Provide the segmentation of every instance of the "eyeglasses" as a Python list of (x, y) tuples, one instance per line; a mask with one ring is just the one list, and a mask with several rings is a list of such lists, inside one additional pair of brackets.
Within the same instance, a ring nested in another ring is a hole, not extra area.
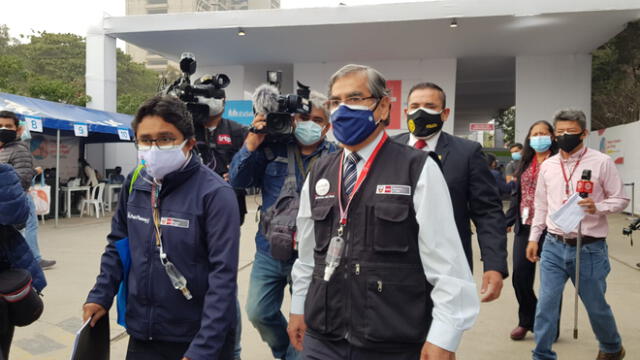
[(371, 99), (380, 99), (374, 96), (363, 97), (353, 96), (345, 99), (344, 100), (340, 99), (335, 99), (329, 100), (325, 102), (325, 106), (331, 111), (335, 109), (342, 104), (351, 105), (367, 105)]
[(151, 150), (154, 143), (159, 150), (171, 150), (181, 145), (175, 144), (176, 138), (170, 137), (162, 137), (157, 139), (136, 139), (135, 145), (138, 150)]

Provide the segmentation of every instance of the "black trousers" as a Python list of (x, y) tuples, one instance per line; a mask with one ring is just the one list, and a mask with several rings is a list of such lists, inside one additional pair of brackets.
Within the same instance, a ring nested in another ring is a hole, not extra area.
[(315, 338), (306, 334), (303, 343), (303, 350), (299, 358), (301, 360), (419, 360), (422, 346), (407, 347), (407, 350), (400, 352), (387, 353), (365, 348), (354, 347), (345, 340), (333, 341), (326, 341)]
[[(529, 261), (526, 257), (526, 249), (529, 241), (530, 229), (530, 225), (521, 225), (519, 233), (515, 235), (514, 239), (513, 254), (513, 266), (512, 283), (519, 305), (519, 312), (518, 310), (519, 321), (518, 326), (531, 330), (533, 331), (537, 300), (533, 287), (535, 278), (536, 264)], [(543, 249), (546, 230), (540, 237), (539, 242), (538, 257)], [(558, 335), (560, 327), (560, 316), (558, 319)], [(562, 299), (560, 305), (560, 310), (562, 307)]]
[[(127, 351), (126, 360), (181, 360), (189, 347), (190, 343), (183, 343), (154, 340), (141, 340), (130, 337)], [(216, 359), (210, 360), (232, 360), (234, 357), (235, 333), (236, 332), (232, 331), (227, 334), (220, 356)]]

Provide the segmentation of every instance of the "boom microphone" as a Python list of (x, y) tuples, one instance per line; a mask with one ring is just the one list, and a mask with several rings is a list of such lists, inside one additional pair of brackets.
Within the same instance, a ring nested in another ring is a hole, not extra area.
[(252, 99), (253, 103), (254, 112), (258, 114), (266, 114), (273, 113), (278, 111), (278, 103), (279, 91), (275, 86), (267, 84), (262, 84), (255, 89)]

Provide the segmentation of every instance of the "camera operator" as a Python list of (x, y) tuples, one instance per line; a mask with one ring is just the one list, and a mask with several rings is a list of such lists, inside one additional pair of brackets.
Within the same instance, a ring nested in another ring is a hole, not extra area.
[[(229, 168), (233, 157), (241, 148), (248, 132), (248, 128), (230, 119), (223, 118), (225, 99), (221, 99), (198, 97), (199, 102), (205, 104), (209, 107), (209, 116), (208, 121), (202, 124), (197, 124), (196, 127), (201, 126), (203, 131), (196, 130), (196, 134), (198, 143), (198, 148), (205, 164), (229, 182)], [(241, 224), (243, 224), (246, 212), (246, 191), (243, 189), (235, 189), (239, 207)], [(199, 138), (200, 133), (202, 133), (202, 138)]]
[[(230, 171), (231, 185), (235, 187), (260, 187), (262, 191), (261, 216), (271, 208), (281, 195), (290, 169), (295, 164), (296, 191), (299, 193), (305, 178), (314, 163), (319, 157), (336, 150), (336, 145), (325, 140), (325, 136), (330, 127), (328, 110), (323, 106), (327, 98), (316, 92), (312, 92), (308, 95), (311, 108), (308, 113), (298, 113), (293, 116), (288, 137), (282, 133), (274, 134), (267, 124), (267, 118), (271, 118), (274, 113), (267, 114), (264, 107), (259, 106), (259, 101), (253, 100), (256, 113), (252, 126), (253, 131), (248, 134), (243, 147), (233, 158)], [(291, 285), (291, 269), (296, 256), (284, 261), (273, 257), (271, 247), (261, 228), (256, 235), (256, 254), (252, 269), (248, 301), (246, 308), (250, 321), (259, 332), (262, 338), (270, 347), (275, 358), (291, 360), (297, 358), (297, 351), (290, 345), (287, 333), (287, 322), (280, 310), (286, 285)], [(281, 129), (286, 116), (280, 116), (270, 125)], [(267, 90), (267, 96), (273, 100), (278, 98), (277, 90)], [(295, 153), (294, 159), (289, 157), (290, 148)], [(255, 91), (260, 93), (262, 86)]]

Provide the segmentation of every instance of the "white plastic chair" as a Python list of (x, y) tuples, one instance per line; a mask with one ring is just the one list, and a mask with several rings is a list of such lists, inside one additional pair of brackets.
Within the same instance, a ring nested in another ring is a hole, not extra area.
[(105, 183), (100, 183), (99, 185), (92, 188), (91, 191), (91, 199), (83, 199), (81, 206), (81, 212), (80, 216), (82, 217), (84, 213), (85, 205), (87, 206), (87, 211), (91, 210), (90, 209), (91, 205), (94, 205), (96, 212), (96, 218), (99, 218), (100, 210), (102, 210), (102, 216), (105, 216), (105, 205), (103, 199), (103, 195), (105, 187)]

